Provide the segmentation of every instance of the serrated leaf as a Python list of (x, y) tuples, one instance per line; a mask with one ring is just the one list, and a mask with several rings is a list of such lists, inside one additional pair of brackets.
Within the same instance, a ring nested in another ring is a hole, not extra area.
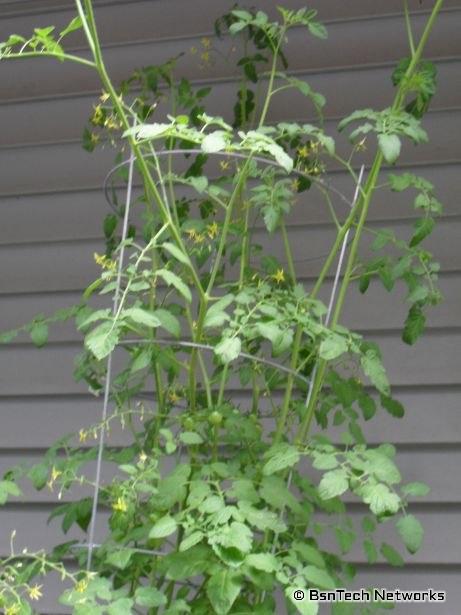
[(156, 328), (160, 326), (160, 320), (151, 312), (145, 309), (137, 307), (132, 307), (122, 311), (121, 315), (123, 318), (127, 318), (137, 324), (143, 325), (152, 328)]
[(219, 569), (210, 577), (206, 584), (206, 592), (216, 615), (226, 615), (231, 609), (240, 592), (241, 586), (240, 576), (232, 571), (224, 569)]
[(400, 518), (395, 525), (408, 551), (413, 554), (418, 551), (422, 544), (424, 534), (424, 530), (421, 524), (417, 518), (410, 514), (409, 514)]
[(109, 321), (101, 324), (86, 335), (85, 340), (85, 345), (94, 355), (99, 360), (101, 360), (111, 353), (119, 341), (119, 331), (117, 327), (113, 325), (113, 323)]
[(213, 153), (218, 152), (224, 150), (227, 146), (227, 142), (224, 135), (227, 133), (221, 131), (215, 131), (215, 132), (208, 134), (204, 139), (201, 144), (202, 150), (206, 153)]
[(409, 247), (414, 247), (420, 243), (433, 231), (435, 224), (434, 219), (430, 217), (426, 217), (416, 221), (414, 225), (415, 231), (409, 243)]
[(305, 592), (305, 597), (301, 600), (296, 600), (294, 597), (295, 592), (302, 588), (290, 586), (285, 589), (285, 594), (289, 600), (294, 606), (298, 612), (302, 615), (317, 615), (319, 611), (319, 605), (317, 601), (312, 601), (308, 599), (307, 594), (307, 589)]
[(157, 539), (166, 537), (174, 533), (177, 529), (177, 522), (171, 515), (166, 515), (158, 520), (154, 525), (149, 532), (149, 538)]
[(179, 436), (179, 438), (184, 444), (189, 445), (198, 445), (202, 443), (203, 443), (203, 439), (199, 434), (195, 432), (188, 431), (186, 432), (182, 432)]
[(174, 273), (166, 269), (161, 269), (156, 271), (156, 275), (162, 278), (168, 286), (173, 286), (183, 297), (188, 303), (191, 303), (192, 299), (191, 291), (185, 283), (181, 279), (181, 278)]
[(337, 585), (331, 576), (323, 569), (317, 567), (313, 565), (307, 565), (303, 570), (303, 574), (308, 581), (315, 587), (322, 589), (334, 589)]
[(363, 542), (363, 549), (367, 558), (368, 563), (372, 564), (376, 563), (376, 562), (378, 558), (378, 553), (375, 545), (372, 540), (367, 538)]
[(402, 340), (409, 345), (413, 345), (421, 335), (425, 328), (426, 318), (424, 312), (419, 304), (415, 304), (411, 306), (406, 319), (402, 336)]
[(126, 568), (129, 563), (134, 552), (132, 549), (119, 549), (108, 554), (106, 560), (108, 563), (120, 569)]
[(158, 607), (167, 604), (167, 599), (164, 593), (153, 587), (137, 587), (135, 594), (135, 599), (136, 603), (140, 606), (149, 607)]
[(401, 488), (402, 493), (406, 496), (411, 497), (423, 497), (427, 495), (430, 491), (429, 486), (421, 482), (413, 482), (409, 483)]
[(30, 331), (30, 336), (34, 345), (39, 348), (44, 346), (47, 343), (49, 331), (48, 326), (45, 322), (41, 321), (37, 321), (31, 324)]
[(371, 381), (378, 391), (386, 395), (389, 393), (390, 387), (388, 379), (380, 358), (375, 350), (369, 349), (362, 355), (360, 362), (362, 369)]
[(179, 552), (183, 552), (188, 550), (200, 542), (204, 536), (202, 531), (195, 531), (190, 534), (184, 538), (181, 542), (179, 546)]
[(344, 470), (336, 470), (325, 473), (321, 480), (318, 489), (320, 497), (325, 500), (341, 495), (349, 488), (349, 483), (347, 475)]
[(190, 258), (182, 250), (172, 243), (168, 242), (164, 242), (161, 247), (174, 257), (177, 260), (183, 264), (190, 266), (191, 264)]
[(294, 446), (287, 444), (281, 444), (268, 451), (267, 455), (269, 458), (263, 468), (263, 475), (268, 476), (286, 468), (291, 467), (298, 463), (300, 456), (298, 449)]
[(178, 338), (180, 334), (181, 330), (179, 320), (172, 313), (167, 310), (163, 308), (158, 308), (151, 313), (157, 318), (160, 323), (160, 326), (176, 338)]
[(364, 502), (369, 505), (372, 512), (378, 516), (387, 513), (395, 514), (400, 509), (400, 498), (394, 493), (384, 484), (379, 483), (377, 484), (368, 484), (363, 487), (361, 494)]
[(379, 147), (385, 159), (389, 164), (393, 164), (398, 158), (400, 154), (401, 148), (401, 140), (397, 135), (393, 134), (378, 134), (378, 141)]
[(321, 358), (327, 361), (330, 361), (338, 357), (347, 352), (348, 348), (347, 340), (342, 336), (332, 332), (328, 336), (328, 337), (321, 342), (319, 350), (319, 354)]
[(215, 347), (214, 352), (221, 360), (225, 364), (229, 363), (234, 360), (238, 357), (241, 351), (241, 341), (237, 336), (232, 338), (225, 338)]
[(245, 563), (248, 565), (257, 569), (265, 572), (270, 573), (274, 571), (278, 568), (278, 563), (277, 559), (273, 554), (267, 553), (253, 553), (246, 556)]
[(123, 597), (107, 605), (107, 615), (126, 615), (132, 612), (133, 600), (127, 597)]
[(404, 566), (404, 561), (400, 554), (390, 545), (386, 543), (382, 543), (380, 551), (383, 556), (389, 564), (393, 566), (400, 567)]

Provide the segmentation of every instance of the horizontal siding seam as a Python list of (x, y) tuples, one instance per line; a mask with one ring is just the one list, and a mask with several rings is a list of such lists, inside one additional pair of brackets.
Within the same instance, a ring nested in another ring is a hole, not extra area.
[[(307, 77), (322, 74), (330, 74), (360, 71), (370, 71), (378, 69), (389, 69), (395, 67), (396, 61), (384, 61), (382, 62), (373, 62), (357, 65), (345, 65), (341, 66), (337, 65), (324, 67), (288, 70), (287, 73), (294, 76), (305, 75)], [(32, 104), (35, 102), (42, 102), (91, 97), (98, 97), (100, 93), (100, 89), (80, 91), (68, 93), (57, 93), (50, 95), (39, 95), (31, 97), (1, 98), (0, 103), (0, 108), (7, 105), (24, 104)], [(191, 85), (198, 88), (210, 85), (211, 86), (231, 83), (236, 82), (236, 78), (228, 77), (215, 77), (211, 78), (190, 79)], [(426, 60), (436, 63), (456, 63), (461, 61), (461, 55), (453, 56), (427, 56)], [(160, 90), (166, 90), (166, 87), (161, 86)], [(134, 88), (132, 92), (137, 92), (138, 88)]]

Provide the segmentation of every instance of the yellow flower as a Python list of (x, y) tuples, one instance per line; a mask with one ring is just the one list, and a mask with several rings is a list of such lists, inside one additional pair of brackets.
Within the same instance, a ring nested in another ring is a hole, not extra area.
[(204, 243), (202, 242), (206, 239), (205, 238), (203, 234), (197, 234), (197, 232), (194, 238), (194, 243), (199, 244)]
[(76, 592), (81, 593), (85, 592), (88, 586), (88, 579), (82, 579), (75, 584), (74, 589)]
[(201, 40), (201, 42), (202, 46), (206, 49), (210, 49), (212, 44), (211, 39), (207, 37), (203, 37)]
[(196, 229), (188, 229), (186, 232), (189, 237), (189, 239), (194, 240), (197, 234), (195, 230)]
[(6, 608), (5, 613), (5, 615), (18, 615), (20, 612), (21, 608), (18, 604), (14, 604)]
[(103, 103), (107, 101), (110, 97), (109, 93), (108, 93), (103, 90), (101, 96), (100, 95), (99, 100)]
[(209, 51), (206, 51), (202, 53), (200, 57), (201, 59), (205, 64), (209, 63), (210, 59), (210, 55)]
[(176, 403), (180, 398), (176, 392), (177, 391), (170, 391), (168, 395), (168, 399), (173, 403)]
[(121, 126), (119, 122), (113, 117), (115, 116), (110, 116), (105, 120), (104, 125), (104, 126), (110, 130), (116, 130), (121, 128)]
[(196, 47), (191, 47), (190, 49), (190, 53), (194, 55), (197, 54), (197, 50), (198, 51)]
[(291, 185), (291, 189), (294, 191), (298, 191), (300, 186), (300, 183), (298, 179), (296, 179), (292, 181)]
[(53, 466), (51, 474), (51, 480), (54, 482), (62, 473), (63, 472), (59, 471)]
[(307, 158), (309, 155), (309, 149), (307, 145), (302, 146), (304, 147), (299, 147), (297, 151), (298, 151), (299, 156), (302, 158)]
[(116, 501), (112, 504), (112, 509), (115, 511), (124, 513), (127, 511), (128, 507), (126, 502), (123, 498), (119, 497), (118, 497)]
[(115, 271), (117, 264), (116, 262), (108, 258), (104, 255), (101, 255), (96, 252), (94, 254), (94, 259), (96, 263), (104, 269)]
[(91, 133), (90, 138), (91, 143), (92, 143), (95, 145), (99, 142), (100, 138), (98, 134), (94, 133)]
[(275, 274), (274, 274), (270, 277), (275, 280), (278, 283), (284, 282), (285, 281), (285, 277), (284, 270), (282, 269), (278, 269)]
[(212, 239), (216, 237), (218, 233), (218, 226), (216, 222), (212, 222), (214, 223), (208, 225), (207, 228), (207, 233), (210, 239)]
[(219, 164), (220, 164), (220, 166), (223, 171), (228, 169), (230, 165), (230, 162), (225, 160), (221, 160)]
[(90, 120), (94, 125), (100, 125), (104, 120), (104, 113), (100, 104), (96, 105), (98, 106), (94, 106), (94, 111), (92, 116)]
[(39, 600), (42, 596), (43, 595), (41, 589), (44, 586), (36, 584), (35, 585), (29, 588), (28, 591), (29, 598), (32, 600)]
[(143, 464), (147, 461), (148, 458), (144, 451), (143, 450), (139, 456), (139, 462)]
[(81, 429), (79, 431), (79, 440), (80, 442), (84, 442), (86, 441), (88, 437), (88, 433), (85, 430)]

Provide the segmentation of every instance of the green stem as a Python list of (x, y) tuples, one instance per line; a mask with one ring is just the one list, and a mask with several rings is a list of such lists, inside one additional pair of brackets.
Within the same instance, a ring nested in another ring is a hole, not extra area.
[(14, 53), (3, 56), (7, 59), (16, 59), (38, 57), (53, 57), (61, 61), (71, 61), (92, 68), (97, 68), (95, 63), (80, 57), (69, 54), (59, 54), (51, 52), (42, 51), (40, 52), (30, 52)]
[[(361, 197), (356, 204), (361, 207), (360, 217), (351, 247), (332, 320), (331, 325), (333, 329), (338, 323), (351, 279), (362, 234), (367, 217), (369, 207), (377, 182), (383, 161), (383, 154), (379, 151), (376, 156)], [(435, 22), (437, 15), (443, 4), (443, 0), (437, 0), (405, 75), (401, 82), (391, 109), (395, 111), (401, 107), (405, 97), (405, 88), (407, 80), (411, 77), (421, 57), (425, 45)], [(311, 424), (318, 398), (322, 388), (327, 362), (323, 360), (319, 360), (318, 366), (308, 406), (294, 442), (301, 444), (307, 436)]]

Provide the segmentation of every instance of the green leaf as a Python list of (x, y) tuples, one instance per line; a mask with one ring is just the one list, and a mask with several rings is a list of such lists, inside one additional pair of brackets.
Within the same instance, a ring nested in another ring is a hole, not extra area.
[(225, 364), (229, 363), (234, 360), (238, 357), (241, 351), (241, 340), (237, 337), (225, 338), (215, 347), (214, 352), (221, 360)]
[(371, 511), (378, 516), (387, 513), (395, 514), (400, 509), (400, 498), (394, 493), (384, 484), (379, 483), (377, 484), (366, 484), (362, 489), (360, 494), (366, 504), (369, 504)]
[(178, 338), (181, 332), (180, 324), (178, 319), (169, 311), (163, 308), (160, 308), (153, 311), (152, 314), (157, 318), (160, 323), (160, 326), (176, 338)]
[(409, 243), (409, 247), (414, 247), (420, 243), (433, 231), (435, 224), (434, 219), (430, 217), (426, 217), (416, 221), (414, 225), (415, 231)]
[(389, 564), (393, 566), (400, 567), (404, 566), (404, 561), (400, 554), (390, 545), (386, 543), (382, 543), (380, 551), (383, 556)]
[(173, 256), (177, 260), (183, 264), (191, 267), (191, 262), (189, 256), (180, 249), (175, 245), (169, 242), (164, 242), (161, 247)]
[(430, 491), (429, 486), (421, 482), (413, 482), (403, 486), (401, 490), (404, 495), (408, 497), (423, 497), (427, 495)]
[(309, 21), (307, 25), (310, 33), (314, 36), (321, 39), (325, 39), (329, 37), (328, 36), (327, 30), (324, 25), (318, 22), (314, 21)]
[(371, 539), (368, 538), (363, 541), (363, 549), (367, 558), (368, 563), (372, 564), (376, 563), (378, 556), (377, 550), (375, 545)]
[(166, 537), (174, 533), (177, 529), (177, 522), (171, 515), (166, 515), (158, 520), (151, 529), (149, 533), (149, 538), (157, 539)]
[(381, 398), (381, 405), (388, 411), (390, 415), (400, 419), (404, 416), (405, 412), (403, 405), (399, 401), (392, 398), (386, 395), (381, 395), (380, 400)]
[(253, 553), (246, 556), (245, 563), (248, 565), (262, 571), (269, 573), (274, 572), (278, 567), (278, 563), (277, 559), (273, 554), (267, 553)]
[(189, 445), (198, 445), (202, 443), (203, 443), (203, 439), (198, 433), (189, 431), (185, 431), (187, 432), (182, 432), (179, 436), (179, 438), (184, 444)]
[(293, 542), (292, 548), (300, 555), (304, 562), (312, 564), (318, 568), (325, 568), (325, 562), (324, 558), (322, 554), (317, 547), (304, 542)]
[(402, 340), (409, 345), (413, 345), (420, 336), (424, 330), (426, 321), (426, 318), (420, 304), (415, 304), (411, 306), (406, 319), (402, 336)]
[(80, 16), (78, 15), (72, 19), (65, 29), (60, 32), (60, 37), (63, 37), (70, 33), (80, 29), (82, 28), (82, 20)]
[(184, 538), (181, 542), (179, 546), (179, 551), (182, 552), (189, 550), (197, 544), (202, 540), (204, 535), (203, 532), (198, 530), (198, 531), (193, 532)]
[(137, 307), (133, 307), (122, 311), (121, 315), (123, 318), (127, 318), (137, 324), (143, 325), (152, 328), (158, 328), (161, 324), (160, 320), (151, 312), (145, 309)]
[(286, 468), (291, 467), (298, 463), (300, 456), (298, 449), (294, 446), (287, 444), (280, 444), (271, 448), (265, 456), (270, 458), (268, 459), (263, 468), (263, 475), (268, 476)]
[(135, 594), (135, 599), (136, 603), (140, 606), (149, 607), (158, 607), (167, 604), (167, 599), (164, 593), (155, 588), (151, 587), (137, 587)]
[(385, 159), (389, 164), (393, 164), (398, 158), (400, 154), (401, 148), (401, 143), (400, 139), (397, 135), (393, 134), (378, 134), (378, 141), (379, 147)]
[(206, 153), (213, 153), (218, 152), (224, 150), (227, 146), (227, 142), (224, 136), (226, 133), (222, 131), (215, 131), (215, 132), (208, 134), (204, 139), (201, 144), (202, 150)]
[(318, 489), (320, 498), (326, 500), (343, 494), (349, 487), (349, 483), (347, 475), (344, 470), (340, 469), (341, 470), (334, 470), (326, 473), (321, 480)]
[(319, 605), (317, 601), (312, 601), (308, 599), (306, 590), (306, 596), (301, 600), (296, 600), (294, 597), (295, 592), (301, 588), (293, 586), (290, 586), (285, 589), (285, 594), (290, 601), (295, 607), (298, 612), (302, 615), (317, 615), (319, 611)]
[(104, 358), (109, 354), (110, 354), (117, 344), (119, 340), (119, 329), (110, 322), (105, 322), (100, 325), (87, 334), (85, 338), (85, 345), (94, 355), (99, 360)]
[(409, 514), (400, 518), (395, 525), (408, 551), (413, 554), (418, 551), (422, 544), (424, 534), (424, 530), (421, 524), (417, 518), (410, 514)]
[(175, 287), (176, 289), (183, 297), (188, 303), (191, 303), (192, 299), (191, 291), (185, 283), (177, 275), (170, 271), (166, 269), (161, 269), (156, 271), (156, 275), (160, 277), (164, 280), (167, 285)]
[(107, 605), (107, 615), (126, 615), (132, 612), (133, 600), (127, 597), (123, 597)]
[(33, 343), (39, 348), (45, 345), (48, 339), (49, 330), (48, 326), (45, 322), (41, 321), (36, 321), (32, 323), (30, 330), (30, 335)]
[(304, 575), (307, 580), (315, 587), (322, 589), (333, 589), (338, 585), (329, 574), (323, 569), (317, 567), (313, 565), (307, 565), (303, 570)]
[(181, 552), (172, 553), (164, 558), (167, 569), (167, 577), (172, 580), (181, 580), (203, 574), (209, 567), (212, 562), (212, 553), (210, 549), (203, 545), (197, 545), (183, 553)]
[(321, 342), (319, 350), (319, 354), (321, 358), (327, 361), (330, 361), (338, 357), (348, 351), (348, 346), (346, 338), (331, 331), (326, 339)]
[(216, 615), (226, 615), (231, 609), (240, 592), (241, 586), (241, 581), (238, 574), (225, 569), (219, 569), (208, 579), (206, 586), (206, 592)]
[(369, 349), (361, 356), (361, 366), (363, 370), (378, 391), (386, 395), (390, 392), (390, 387), (388, 379), (380, 358), (377, 352), (373, 349)]
[(123, 569), (127, 567), (129, 563), (134, 552), (132, 549), (119, 549), (119, 550), (109, 553), (106, 560), (109, 564), (114, 566), (120, 569)]

